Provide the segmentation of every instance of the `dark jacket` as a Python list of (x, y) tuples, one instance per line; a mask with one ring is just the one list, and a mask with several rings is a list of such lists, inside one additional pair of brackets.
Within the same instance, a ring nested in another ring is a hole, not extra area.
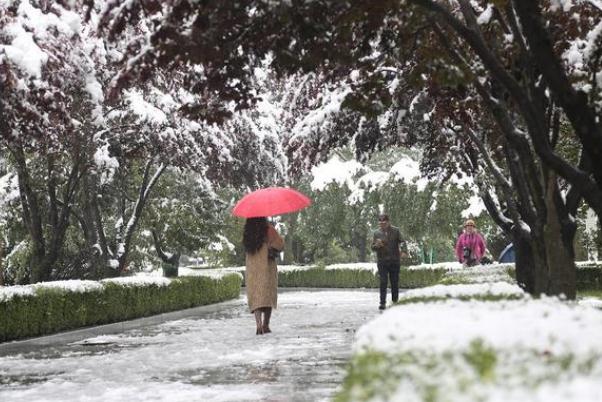
[[(374, 231), (371, 249), (377, 253), (377, 258), (378, 262), (400, 262), (400, 245), (402, 245), (403, 251), (407, 253), (405, 241), (401, 239), (401, 234), (399, 228), (390, 225), (387, 230), (384, 231), (379, 228), (378, 230)], [(384, 246), (379, 248), (375, 246), (376, 239), (380, 239), (384, 242)]]

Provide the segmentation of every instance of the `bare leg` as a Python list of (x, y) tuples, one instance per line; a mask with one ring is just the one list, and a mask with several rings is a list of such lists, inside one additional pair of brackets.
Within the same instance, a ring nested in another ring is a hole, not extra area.
[(271, 316), (272, 309), (271, 307), (267, 307), (263, 309), (264, 311), (263, 329), (263, 333), (270, 333), (271, 331), (269, 327), (270, 320)]
[(254, 310), (254, 312), (256, 323), (257, 330), (256, 331), (256, 335), (259, 335), (264, 333), (263, 330), (261, 316), (261, 310), (263, 309), (258, 308)]

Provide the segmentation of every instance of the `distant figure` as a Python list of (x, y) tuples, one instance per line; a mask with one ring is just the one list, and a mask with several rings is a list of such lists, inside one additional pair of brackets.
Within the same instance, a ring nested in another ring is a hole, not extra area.
[(465, 266), (473, 266), (479, 264), (485, 252), (486, 248), (485, 241), (481, 235), (476, 230), (475, 222), (469, 218), (464, 225), (464, 232), (459, 237), (456, 244), (455, 250), (458, 261)]
[[(377, 264), (380, 281), (380, 300), (379, 309), (383, 310), (386, 306), (386, 299), (388, 279), (390, 279), (392, 299), (394, 303), (398, 301), (399, 288), (400, 256), (407, 257), (406, 242), (402, 240), (400, 232), (398, 228), (391, 225), (389, 220), (389, 216), (385, 214), (381, 214), (378, 218), (379, 224), (379, 229), (374, 232), (371, 248), (377, 253)], [(400, 245), (402, 245), (403, 249), (400, 253)]]
[(265, 334), (272, 332), (269, 327), (272, 309), (277, 307), (277, 288), (278, 284), (277, 267), (275, 255), (284, 248), (284, 241), (274, 228), (265, 217), (248, 218), (245, 224), (243, 236), (243, 243), (246, 254), (246, 273), (245, 278), (249, 311), (255, 315), (257, 329), (256, 335)]

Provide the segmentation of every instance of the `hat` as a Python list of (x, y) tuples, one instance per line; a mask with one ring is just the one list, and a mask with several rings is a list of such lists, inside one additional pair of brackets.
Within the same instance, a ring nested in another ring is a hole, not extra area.
[(465, 221), (464, 226), (464, 227), (469, 226), (476, 226), (474, 221), (471, 219), (469, 219)]

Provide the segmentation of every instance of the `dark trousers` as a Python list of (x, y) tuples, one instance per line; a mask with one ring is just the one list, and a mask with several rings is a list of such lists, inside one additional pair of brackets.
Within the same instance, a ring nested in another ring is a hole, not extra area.
[(392, 302), (398, 302), (399, 287), (400, 262), (392, 261), (384, 261), (382, 262), (377, 262), (377, 264), (380, 280), (380, 304), (386, 304), (387, 285), (389, 279), (391, 286)]

